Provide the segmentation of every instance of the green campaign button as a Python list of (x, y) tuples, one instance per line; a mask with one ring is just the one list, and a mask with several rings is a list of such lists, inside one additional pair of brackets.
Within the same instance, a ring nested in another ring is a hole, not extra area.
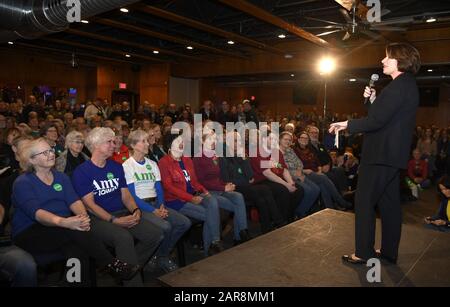
[(114, 179), (115, 177), (113, 173), (108, 173), (107, 175), (107, 179), (110, 180)]
[(150, 172), (152, 169), (151, 165), (147, 165), (146, 167)]
[(60, 192), (64, 189), (63, 188), (61, 184), (54, 184), (53, 187), (55, 191)]

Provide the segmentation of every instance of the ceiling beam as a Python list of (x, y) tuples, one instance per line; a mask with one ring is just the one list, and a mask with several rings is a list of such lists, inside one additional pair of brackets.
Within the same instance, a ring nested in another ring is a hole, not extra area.
[(120, 55), (125, 57), (125, 54), (128, 54), (133, 57), (139, 58), (150, 61), (163, 62), (169, 62), (158, 58), (156, 58), (142, 55), (130, 52), (124, 51), (118, 51), (113, 49), (96, 46), (80, 43), (75, 42), (61, 39), (57, 39), (48, 37), (44, 37), (41, 39), (57, 44), (68, 45), (85, 49), (90, 49), (102, 52), (105, 52)]
[[(20, 41), (16, 41), (15, 44), (21, 47), (24, 47), (28, 49), (38, 49), (50, 51), (60, 53), (64, 53), (71, 54), (74, 52), (72, 51), (58, 48), (42, 46), (34, 44), (26, 43)], [(131, 64), (135, 64), (135, 62), (110, 57), (104, 56), (100, 56), (92, 54), (79, 52), (76, 52), (76, 55), (79, 56), (87, 57), (104, 60), (109, 61), (114, 61), (118, 62)]]
[(261, 20), (268, 23), (276, 26), (311, 42), (322, 47), (331, 48), (335, 48), (331, 44), (309, 32), (306, 31), (295, 25), (291, 24), (259, 7), (248, 2), (244, 0), (217, 0), (220, 2), (236, 9)]
[(203, 31), (211, 33), (215, 35), (227, 38), (250, 46), (262, 50), (264, 50), (278, 54), (285, 54), (285, 52), (280, 49), (275, 48), (263, 43), (257, 41), (232, 32), (226, 31), (216, 27), (200, 22), (196, 20), (179, 15), (156, 7), (148, 5), (144, 5), (140, 6), (137, 6), (137, 9), (143, 12), (162, 18), (181, 24)]
[(135, 47), (152, 52), (156, 50), (161, 52), (161, 53), (177, 57), (181, 57), (192, 60), (199, 61), (203, 61), (197, 57), (191, 56), (176, 52), (153, 46), (146, 44), (142, 44), (134, 42), (121, 40), (119, 39), (94, 33), (72, 29), (68, 29), (64, 32), (71, 34), (84, 37), (87, 37), (98, 40), (110, 42), (116, 44)]
[(190, 46), (210, 52), (228, 56), (238, 58), (248, 58), (244, 56), (236, 53), (229, 52), (216, 48), (208, 46), (203, 44), (197, 43), (184, 39), (159, 32), (154, 31), (144, 28), (126, 23), (121, 22), (109, 19), (99, 18), (101, 19), (95, 19), (94, 22), (104, 25), (121, 29), (126, 30), (148, 36), (158, 38), (163, 40), (168, 41), (174, 42), (186, 46)]

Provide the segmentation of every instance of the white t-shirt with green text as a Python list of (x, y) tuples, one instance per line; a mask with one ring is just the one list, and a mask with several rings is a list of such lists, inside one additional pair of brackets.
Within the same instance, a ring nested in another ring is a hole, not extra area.
[(155, 185), (156, 181), (161, 181), (161, 177), (159, 169), (157, 164), (153, 161), (145, 157), (145, 163), (143, 164), (138, 163), (132, 156), (123, 163), (123, 167), (127, 184), (134, 184), (135, 188), (136, 194), (140, 199), (152, 198), (157, 196)]

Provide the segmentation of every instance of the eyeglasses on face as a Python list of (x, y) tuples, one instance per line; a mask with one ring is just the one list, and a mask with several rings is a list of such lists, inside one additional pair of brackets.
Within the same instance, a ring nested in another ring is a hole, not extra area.
[(55, 154), (55, 149), (51, 148), (51, 149), (46, 150), (36, 154), (32, 155), (31, 158), (33, 158), (40, 155), (44, 155), (45, 157), (49, 157), (50, 155)]

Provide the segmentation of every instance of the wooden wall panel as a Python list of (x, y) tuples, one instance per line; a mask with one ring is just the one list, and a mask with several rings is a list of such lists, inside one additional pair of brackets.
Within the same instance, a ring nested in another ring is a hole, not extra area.
[(16, 50), (12, 51), (0, 51), (0, 85), (7, 84), (18, 84), (25, 88), (25, 96), (31, 95), (31, 91), (34, 86), (46, 85), (51, 87), (66, 88), (77, 88), (78, 92), (78, 101), (82, 102), (95, 97), (96, 85), (96, 67), (91, 67), (81, 66), (75, 69), (70, 66), (70, 59), (68, 58), (66, 63), (61, 60), (56, 60), (29, 53)]
[(143, 66), (140, 72), (140, 81), (139, 86), (141, 103), (146, 100), (157, 105), (165, 104), (168, 103), (169, 90), (168, 85), (169, 87), (170, 65), (168, 64), (154, 64), (150, 65)]
[(139, 71), (135, 69), (129, 64), (122, 64), (103, 62), (99, 62), (97, 69), (97, 96), (102, 98), (106, 98), (111, 102), (111, 95), (113, 90), (119, 90), (119, 83), (127, 83), (127, 90), (131, 91), (137, 94), (139, 93)]
[[(285, 116), (291, 114), (296, 111), (300, 106), (302, 110), (309, 112), (315, 110), (319, 114), (323, 114), (323, 88), (321, 85), (316, 97), (316, 105), (297, 105), (293, 104), (293, 100), (294, 86), (270, 86), (248, 87), (232, 87), (216, 86), (209, 80), (202, 82), (200, 97), (202, 102), (207, 99), (212, 99), (218, 107), (221, 101), (225, 100), (233, 104), (237, 104), (243, 100), (255, 95), (262, 111), (270, 110), (273, 113)], [(366, 114), (366, 110), (363, 104), (362, 91), (362, 87), (357, 85), (350, 85), (334, 84), (328, 84), (327, 95), (327, 100), (328, 108), (332, 113), (346, 114), (357, 113), (361, 115)], [(440, 102), (438, 107), (420, 107), (417, 116), (417, 123), (421, 125), (428, 125), (435, 124), (441, 126), (448, 126), (450, 123), (450, 88), (443, 85), (441, 88)]]

